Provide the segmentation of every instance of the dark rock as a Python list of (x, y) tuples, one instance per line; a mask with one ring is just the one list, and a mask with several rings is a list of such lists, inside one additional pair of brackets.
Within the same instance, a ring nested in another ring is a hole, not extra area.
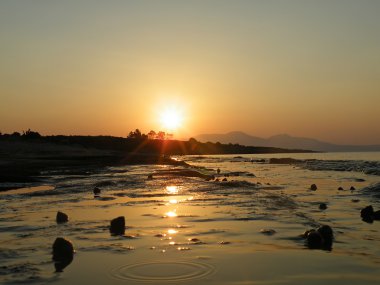
[(334, 236), (333, 235), (333, 231), (331, 227), (327, 225), (321, 225), (323, 226), (319, 227), (317, 231), (320, 233), (323, 239), (322, 249), (327, 250), (331, 250)]
[(323, 241), (322, 235), (318, 232), (314, 230), (313, 231), (309, 231), (306, 238), (307, 240), (307, 246), (311, 249), (319, 249), (322, 247)]
[(68, 240), (64, 238), (60, 237), (57, 237), (53, 245), (53, 259), (55, 263), (54, 265), (56, 270), (56, 272), (62, 272), (64, 268), (70, 264), (72, 262), (74, 254), (74, 248), (71, 242)]
[(215, 182), (219, 182), (220, 181), (218, 177), (217, 179), (216, 177)]
[(219, 168), (217, 170), (217, 174), (221, 174), (219, 173), (221, 172)]
[(311, 249), (320, 249), (332, 251), (332, 245), (334, 237), (333, 235), (333, 231), (331, 227), (327, 225), (322, 225), (316, 230), (313, 229), (305, 231), (305, 232), (301, 237), (305, 238), (307, 247)]
[(356, 189), (353, 185), (352, 187), (351, 185), (350, 190), (356, 190)]
[(342, 191), (343, 189), (344, 191), (343, 187), (339, 187), (338, 190)]
[(63, 223), (69, 222), (68, 221), (68, 215), (62, 212), (58, 211), (56, 217), (56, 221), (58, 224)]
[(147, 178), (148, 180), (152, 180), (153, 178), (153, 174), (149, 174)]
[(361, 216), (362, 220), (368, 223), (372, 223), (374, 219), (373, 220), (374, 211), (372, 206), (371, 205), (366, 207), (361, 210)]
[(374, 211), (373, 218), (375, 220), (380, 220), (380, 210), (379, 210), (375, 212)]
[(222, 181), (227, 181), (227, 178), (223, 178), (225, 179), (222, 179)]
[(101, 189), (97, 187), (94, 187), (93, 192), (95, 196), (99, 195), (101, 193)]
[(110, 226), (110, 230), (111, 234), (116, 235), (123, 235), (125, 232), (125, 220), (124, 216), (121, 216), (116, 218), (112, 220), (111, 221)]
[(327, 205), (325, 203), (321, 203), (319, 206), (319, 209), (322, 210), (326, 210), (327, 209)]
[(317, 185), (316, 184), (312, 184), (310, 187), (310, 190), (315, 191), (317, 190)]
[(323, 225), (321, 226), (316, 230), (322, 235), (322, 236), (325, 241), (328, 240), (332, 240), (333, 238), (333, 231), (331, 227), (327, 225)]
[(361, 210), (361, 214), (362, 220), (368, 223), (372, 223), (375, 220), (380, 220), (380, 210), (376, 211), (375, 212), (373, 208), (371, 205), (366, 207)]

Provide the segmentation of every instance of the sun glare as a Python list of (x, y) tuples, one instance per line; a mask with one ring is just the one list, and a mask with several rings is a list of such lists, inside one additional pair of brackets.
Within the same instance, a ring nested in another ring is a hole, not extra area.
[(165, 110), (161, 113), (160, 118), (161, 123), (164, 128), (169, 131), (174, 131), (181, 127), (182, 121), (183, 120), (182, 116), (178, 110), (174, 109), (169, 109)]

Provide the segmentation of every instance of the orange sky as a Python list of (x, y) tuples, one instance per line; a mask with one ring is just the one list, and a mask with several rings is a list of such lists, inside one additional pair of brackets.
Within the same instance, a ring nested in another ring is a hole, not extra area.
[(183, 139), (203, 133), (223, 133), (236, 130), (263, 137), (284, 133), (296, 136), (311, 137), (342, 144), (380, 144), (379, 117), (380, 95), (380, 36), (379, 1), (220, 1), (106, 1), (99, 3), (92, 1), (0, 1), (0, 131), (4, 133), (24, 130), (30, 128), (44, 134), (77, 134), (126, 136), (132, 129), (139, 128), (144, 132), (163, 129), (160, 119), (162, 110), (175, 107), (183, 116), (183, 126), (174, 134)]

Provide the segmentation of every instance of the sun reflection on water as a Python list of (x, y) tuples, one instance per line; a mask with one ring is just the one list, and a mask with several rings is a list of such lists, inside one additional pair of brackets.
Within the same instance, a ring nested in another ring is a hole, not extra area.
[(166, 232), (168, 232), (168, 234), (174, 234), (178, 233), (178, 231), (174, 229), (170, 229)]
[(169, 194), (178, 194), (179, 190), (177, 186), (166, 186), (166, 192)]
[(166, 212), (164, 217), (177, 217), (177, 213), (174, 211), (170, 211)]

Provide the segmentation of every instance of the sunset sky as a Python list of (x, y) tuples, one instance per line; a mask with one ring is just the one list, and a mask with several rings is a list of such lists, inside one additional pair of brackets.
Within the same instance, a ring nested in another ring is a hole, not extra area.
[(223, 133), (237, 130), (263, 137), (284, 133), (344, 144), (380, 144), (380, 1), (353, 0), (245, 1), (200, 0), (186, 1), (25, 1), (4, 0), (0, 4), (0, 131), (4, 133), (24, 130), (30, 128), (43, 134), (70, 134), (126, 136), (130, 130), (138, 128), (144, 132), (163, 129), (162, 117), (166, 110), (175, 110), (181, 118), (181, 124), (174, 134), (179, 138), (187, 138), (203, 133)]

